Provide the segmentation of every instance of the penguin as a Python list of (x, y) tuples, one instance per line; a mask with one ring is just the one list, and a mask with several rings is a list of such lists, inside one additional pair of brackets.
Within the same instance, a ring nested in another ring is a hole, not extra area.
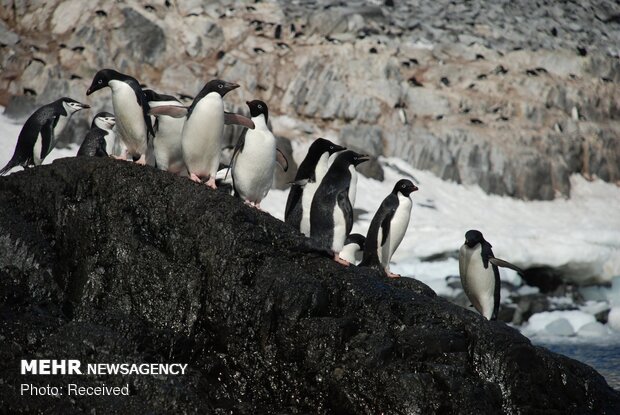
[(254, 130), (249, 130), (239, 140), (233, 154), (230, 167), (232, 175), (234, 192), (246, 203), (260, 209), (260, 203), (270, 190), (272, 185), (276, 162), (279, 162), (285, 173), (288, 168), (288, 163), (282, 152), (276, 148), (276, 139), (268, 127), (268, 107), (263, 101), (253, 100), (246, 103), (250, 109), (251, 119), (255, 126)]
[(365, 244), (365, 238), (363, 235), (356, 233), (351, 233), (346, 239), (343, 247), (339, 255), (342, 259), (351, 263), (358, 263), (361, 259)]
[(465, 293), (477, 311), (489, 320), (497, 320), (500, 300), (500, 276), (498, 267), (506, 267), (522, 272), (520, 268), (503, 260), (494, 257), (491, 244), (485, 240), (481, 232), (477, 230), (468, 230), (465, 235), (465, 241), (459, 250), (459, 271), (462, 284)]
[[(91, 85), (85, 95), (89, 95), (105, 87), (110, 87), (112, 94), (112, 100), (116, 122), (116, 128), (121, 140), (126, 147), (126, 152), (139, 164), (145, 164), (148, 142), (154, 135), (153, 127), (148, 112), (150, 108), (145, 95), (136, 79), (130, 76), (111, 69), (102, 69), (96, 73)], [(127, 154), (122, 154), (120, 158), (125, 159)]]
[(344, 246), (345, 239), (349, 234), (353, 225), (353, 210), (348, 195), (351, 179), (350, 166), (356, 166), (369, 159), (367, 155), (361, 155), (352, 151), (348, 150), (339, 154), (321, 181), (312, 200), (310, 214), (310, 237), (316, 241), (321, 247), (332, 251), (334, 260), (339, 263), (348, 266), (349, 262), (340, 258), (339, 254)]
[(313, 196), (328, 168), (328, 161), (331, 155), (335, 153), (347, 149), (328, 140), (323, 138), (317, 138), (310, 146), (305, 158), (300, 164), (293, 183), (288, 194), (285, 210), (285, 222), (291, 225), (307, 236), (310, 236), (310, 209)]
[(206, 185), (216, 190), (216, 176), (219, 166), (222, 143), (222, 135), (225, 124), (239, 124), (253, 130), (255, 124), (249, 119), (237, 114), (225, 113), (222, 98), (229, 92), (240, 86), (236, 84), (216, 79), (208, 81), (189, 107), (173, 105), (163, 105), (150, 111), (151, 116), (163, 114), (175, 117), (186, 117), (182, 132), (182, 150), (184, 160), (190, 179), (197, 182), (202, 182), (202, 178), (207, 179)]
[(19, 134), (15, 150), (13, 155), (9, 162), (0, 171), (0, 175), (4, 175), (13, 168), (17, 166), (30, 167), (41, 164), (44, 159), (54, 147), (56, 144), (56, 140), (67, 124), (72, 115), (76, 112), (91, 107), (68, 97), (63, 97), (49, 104), (43, 106), (39, 108), (28, 118)]
[[(114, 135), (113, 130), (115, 123), (115, 119), (112, 113), (104, 112), (99, 112), (93, 119), (90, 129), (80, 147), (77, 153), (77, 156), (87, 156), (108, 157), (114, 145), (113, 138)], [(112, 141), (108, 140), (108, 136), (112, 136)]]
[[(154, 127), (155, 137), (153, 141), (153, 151), (155, 159), (155, 166), (161, 170), (168, 171), (175, 174), (180, 174), (186, 170), (183, 155), (181, 143), (181, 137), (185, 119), (172, 117), (168, 115), (162, 114), (155, 117)], [(150, 108), (154, 108), (167, 105), (181, 105), (180, 101), (172, 96), (158, 93), (147, 88), (144, 92)]]
[(369, 267), (380, 268), (385, 271), (388, 277), (397, 278), (401, 276), (388, 271), (391, 258), (405, 235), (410, 219), (412, 204), (410, 194), (418, 190), (417, 186), (407, 179), (401, 179), (395, 185), (392, 191), (383, 201), (372, 219), (366, 238), (363, 259), (360, 265)]

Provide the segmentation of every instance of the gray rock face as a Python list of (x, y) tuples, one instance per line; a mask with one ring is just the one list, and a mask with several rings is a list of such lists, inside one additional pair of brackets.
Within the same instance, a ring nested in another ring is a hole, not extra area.
[[(533, 345), (515, 330), (440, 299), (425, 285), (413, 279), (386, 280), (370, 269), (340, 266), (312, 247), (310, 240), (269, 215), (248, 207), (235, 198), (155, 169), (108, 159), (71, 158), (0, 178), (0, 410), (4, 413), (83, 413), (84, 408), (103, 413), (324, 413), (328, 414), (407, 413), (551, 413), (616, 414), (620, 409), (620, 396), (590, 367)], [(84, 364), (119, 362), (188, 363), (188, 372), (182, 376), (127, 376), (93, 375), (79, 378), (81, 386), (123, 386), (128, 383), (132, 396), (74, 396), (25, 398), (20, 395), (19, 384), (66, 386), (67, 376), (20, 375), (18, 360), (43, 356), (70, 356)]]
[[(393, 2), (381, 6), (355, 0), (336, 5), (326, 2), (262, 2), (251, 5), (233, 0), (207, 4), (190, 0), (144, 5), (136, 0), (128, 0), (122, 8), (106, 8), (94, 2), (52, 0), (38, 5), (27, 3), (0, 9), (1, 31), (8, 33), (0, 80), (0, 98), (33, 92), (39, 105), (69, 93), (83, 94), (96, 70), (109, 66), (133, 75), (143, 83), (164, 93), (194, 96), (206, 81), (216, 77), (240, 83), (243, 87), (226, 97), (227, 106), (241, 108), (246, 100), (258, 98), (268, 102), (272, 117), (285, 116), (299, 123), (289, 131), (313, 129), (303, 139), (313, 139), (327, 131), (341, 137), (358, 136), (363, 141), (358, 147), (379, 151), (374, 130), (381, 130), (381, 155), (405, 157), (416, 168), (429, 169), (444, 179), (478, 185), (488, 192), (528, 199), (545, 199), (570, 195), (570, 175), (577, 173), (611, 182), (620, 181), (620, 47), (619, 5), (611, 1), (594, 1), (585, 6), (566, 2), (543, 4), (533, 7), (529, 1), (485, 1), (462, 4), (448, 1)], [(110, 110), (108, 95), (92, 96), (93, 113), (78, 115), (85, 120), (101, 110)], [(289, 139), (297, 139), (286, 131), (274, 132)]]

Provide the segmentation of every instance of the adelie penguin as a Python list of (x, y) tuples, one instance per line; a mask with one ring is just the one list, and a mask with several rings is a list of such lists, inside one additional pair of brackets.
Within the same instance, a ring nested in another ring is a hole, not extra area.
[(503, 260), (494, 257), (491, 244), (485, 240), (481, 232), (477, 230), (468, 230), (465, 235), (465, 242), (459, 249), (459, 271), (461, 280), (465, 293), (477, 311), (489, 320), (497, 320), (500, 301), (500, 276), (498, 267), (506, 267), (522, 272), (518, 267)]
[(407, 229), (410, 220), (412, 204), (410, 195), (419, 189), (409, 180), (401, 179), (395, 185), (392, 191), (383, 201), (372, 219), (366, 238), (363, 259), (359, 266), (379, 268), (385, 271), (388, 277), (397, 278), (401, 276), (390, 272), (389, 265), (392, 256), (402, 241)]
[(339, 254), (340, 258), (351, 263), (355, 264), (361, 261), (364, 249), (365, 243), (365, 237), (362, 235), (357, 233), (353, 233), (348, 235), (345, 241), (344, 246)]
[[(155, 135), (153, 142), (153, 151), (155, 159), (156, 167), (161, 170), (168, 171), (175, 174), (180, 174), (186, 170), (185, 164), (183, 160), (183, 155), (181, 141), (182, 130), (185, 122), (184, 118), (176, 118), (164, 114), (160, 114), (155, 117), (154, 129)], [(177, 105), (182, 105), (179, 100), (172, 96), (158, 93), (152, 90), (146, 89), (144, 93), (151, 109), (162, 106)]]
[(353, 210), (349, 197), (349, 189), (351, 182), (350, 166), (356, 166), (369, 159), (367, 155), (361, 155), (352, 151), (348, 150), (339, 154), (323, 178), (316, 192), (312, 201), (310, 215), (310, 236), (324, 249), (331, 250), (335, 261), (344, 265), (349, 265), (349, 262), (340, 258), (339, 254), (343, 247), (346, 238), (349, 234), (353, 225)]
[(310, 235), (310, 208), (315, 193), (320, 183), (328, 169), (328, 161), (331, 155), (340, 151), (345, 150), (345, 147), (340, 146), (324, 138), (317, 138), (310, 146), (306, 156), (299, 166), (293, 183), (289, 192), (285, 209), (285, 222), (291, 225), (296, 229), (308, 236)]
[(36, 110), (26, 121), (19, 135), (14, 153), (12, 157), (5, 167), (0, 170), (0, 175), (4, 175), (13, 168), (17, 166), (30, 167), (41, 164), (44, 159), (55, 146), (57, 138), (65, 127), (68, 121), (75, 112), (91, 107), (70, 98), (64, 97), (49, 104), (43, 106)]
[[(113, 114), (106, 112), (99, 112), (94, 118), (92, 122), (91, 127), (80, 147), (77, 153), (77, 156), (85, 156), (108, 157), (108, 156), (112, 150), (114, 144), (113, 140), (114, 136), (113, 130), (115, 123), (115, 118)], [(108, 137), (112, 138), (110, 143)]]
[[(149, 106), (145, 95), (136, 79), (130, 76), (111, 69), (103, 69), (97, 72), (86, 94), (89, 95), (105, 87), (110, 87), (112, 94), (112, 100), (116, 122), (116, 128), (122, 142), (126, 146), (126, 150), (133, 160), (140, 164), (145, 164), (148, 140), (155, 136), (150, 117), (148, 116)], [(118, 158), (126, 158), (125, 154)]]
[(248, 130), (246, 134), (241, 136), (235, 148), (231, 161), (231, 168), (235, 195), (239, 196), (245, 203), (260, 209), (260, 204), (271, 188), (277, 161), (285, 172), (288, 168), (288, 163), (285, 157), (276, 147), (276, 139), (268, 127), (268, 107), (263, 101), (254, 100), (246, 103), (250, 109), (251, 119), (255, 127), (253, 130)]
[(223, 98), (227, 93), (239, 87), (239, 85), (217, 79), (208, 82), (195, 98), (192, 104), (188, 107), (173, 105), (154, 108), (150, 111), (151, 115), (159, 115), (163, 114), (175, 117), (186, 117), (182, 132), (182, 152), (189, 176), (193, 181), (200, 182), (205, 178), (207, 186), (216, 189), (216, 174), (219, 167), (222, 144), (222, 137), (225, 124), (238, 124), (253, 129), (255, 124), (249, 119), (237, 114), (226, 113), (224, 109)]

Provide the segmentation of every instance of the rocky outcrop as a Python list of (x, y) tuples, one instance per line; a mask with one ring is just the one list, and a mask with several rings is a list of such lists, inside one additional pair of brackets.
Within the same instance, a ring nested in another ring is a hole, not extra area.
[[(620, 398), (591, 367), (531, 345), (527, 338), (502, 323), (491, 322), (437, 297), (427, 286), (412, 279), (386, 280), (373, 271), (361, 268), (343, 268), (312, 248), (309, 240), (269, 215), (245, 206), (237, 199), (151, 168), (107, 159), (67, 159), (0, 178), (0, 406), (3, 413), (63, 412), (148, 413), (412, 413), (618, 413)], [(20, 358), (76, 358), (85, 363), (184, 362), (190, 366), (186, 376), (23, 376), (18, 373)], [(21, 397), (19, 383), (60, 386), (76, 381), (85, 386), (129, 384), (130, 397)]]
[[(583, 5), (567, 2), (533, 6), (527, 1), (477, 1), (459, 5), (449, 1), (387, 2), (381, 6), (355, 0), (335, 6), (328, 2), (261, 2), (254, 4), (232, 1), (205, 4), (194, 1), (173, 1), (150, 3), (134, 0), (117, 5), (107, 2), (54, 1), (40, 7), (27, 2), (0, 10), (4, 54), (1, 58), (0, 102), (12, 106), (14, 96), (33, 94), (38, 105), (65, 95), (85, 99), (84, 93), (97, 69), (110, 66), (132, 74), (149, 87), (188, 98), (196, 94), (207, 80), (215, 76), (239, 82), (244, 87), (226, 97), (231, 106), (243, 107), (243, 101), (257, 97), (268, 102), (274, 118), (286, 116), (289, 121), (277, 134), (289, 139), (310, 140), (318, 136), (349, 141), (352, 136), (359, 137), (358, 149), (378, 135), (382, 142), (373, 146), (374, 155), (401, 156), (415, 167), (432, 171), (443, 178), (481, 186), (485, 191), (528, 199), (547, 199), (570, 194), (569, 176), (575, 172), (613, 182), (620, 180), (620, 97), (619, 24), (620, 7), (614, 2), (601, 0)], [(108, 92), (92, 95), (93, 112), (111, 108)], [(229, 128), (226, 141), (235, 138)]]

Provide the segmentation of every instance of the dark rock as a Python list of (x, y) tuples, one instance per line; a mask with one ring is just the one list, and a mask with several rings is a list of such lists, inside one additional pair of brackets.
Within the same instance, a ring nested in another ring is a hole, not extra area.
[[(343, 268), (310, 247), (309, 240), (269, 215), (243, 205), (240, 201), (184, 179), (147, 167), (107, 159), (71, 158), (0, 178), (0, 413), (82, 413), (86, 408), (93, 413), (324, 413), (343, 414), (366, 413), (619, 413), (620, 394), (609, 387), (602, 376), (584, 364), (531, 345), (528, 339), (503, 323), (491, 322), (435, 296), (427, 286), (412, 279), (387, 280), (367, 268)], [(130, 384), (131, 397), (46, 396), (24, 399), (19, 392), (19, 384), (64, 386), (70, 377), (19, 375), (19, 359), (36, 358), (63, 358), (68, 356), (84, 362), (185, 362), (189, 369), (185, 376), (83, 376), (74, 380), (82, 386)]]
[(158, 57), (166, 50), (166, 37), (162, 28), (132, 8), (127, 7), (122, 9), (122, 13), (125, 19), (125, 23), (118, 29), (118, 35), (120, 38), (120, 45), (126, 45), (124, 50), (126, 57), (135, 62), (145, 62), (154, 65), (158, 62)]
[(11, 97), (4, 111), (4, 115), (17, 120), (26, 120), (37, 108), (36, 101), (36, 97), (29, 95), (16, 95)]

